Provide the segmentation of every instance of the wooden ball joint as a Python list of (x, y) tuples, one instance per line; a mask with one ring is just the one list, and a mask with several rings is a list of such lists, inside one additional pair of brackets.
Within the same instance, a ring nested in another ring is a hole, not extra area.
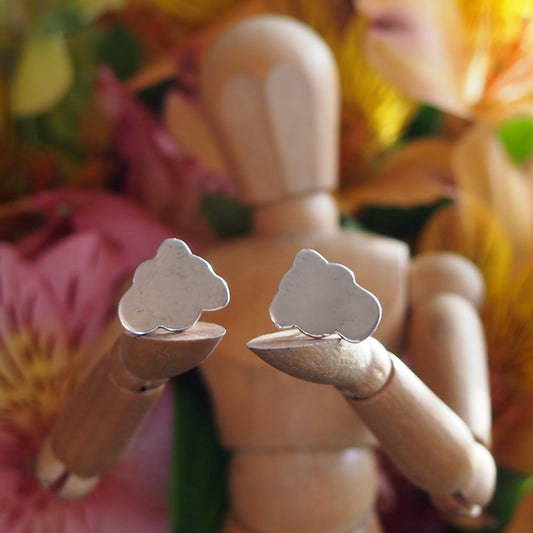
[[(242, 200), (252, 208), (252, 231), (249, 236), (218, 244), (205, 252), (207, 259), (232, 287), (232, 305), (213, 314), (228, 333), (216, 354), (202, 366), (214, 403), (221, 438), (232, 454), (229, 472), (231, 508), (222, 533), (375, 533), (381, 531), (375, 512), (378, 474), (372, 447), (381, 446), (405, 474), (431, 494), (436, 504), (447, 512), (475, 515), (487, 502), (494, 486), (494, 463), (486, 448), (490, 446), (491, 418), (484, 339), (476, 307), (484, 295), (480, 275), (468, 261), (448, 253), (410, 261), (406, 243), (370, 234), (339, 229), (339, 213), (330, 192), (337, 186), (339, 112), (338, 81), (333, 57), (324, 42), (310, 29), (286, 17), (262, 16), (240, 23), (221, 36), (207, 55), (201, 77), (202, 94), (207, 112), (239, 186)], [(355, 272), (359, 283), (378, 297), (383, 310), (382, 322), (372, 337), (355, 345), (335, 335), (316, 340), (289, 330), (262, 337), (272, 327), (267, 310), (283, 276), (301, 249), (314, 249), (331, 261), (345, 265)], [(251, 355), (245, 346), (250, 339), (249, 347), (269, 364)], [(412, 371), (390, 352), (400, 353)]]

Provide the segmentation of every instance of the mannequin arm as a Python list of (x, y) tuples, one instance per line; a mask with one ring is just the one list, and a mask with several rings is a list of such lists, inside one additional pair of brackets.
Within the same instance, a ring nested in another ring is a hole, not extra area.
[(432, 494), (435, 500), (457, 513), (472, 516), (478, 515), (492, 496), (495, 478), (495, 467), (491, 456), (483, 445), (476, 442), (468, 426), (413, 373), (396, 357), (388, 352), (377, 340), (371, 337), (358, 344), (347, 342), (335, 335), (319, 339), (311, 338), (291, 330), (261, 336), (249, 342), (248, 347), (265, 361), (283, 372), (309, 381), (334, 385), (347, 397), (351, 405), (374, 433), (383, 449), (400, 470), (417, 485)]
[(102, 474), (118, 460), (133, 438), (170, 378), (185, 372), (201, 363), (214, 349), (225, 333), (224, 328), (215, 324), (199, 322), (184, 333), (172, 333), (159, 331), (143, 336), (137, 336), (124, 332), (107, 355), (98, 363), (74, 393), (68, 404), (58, 417), (40, 453), (37, 466), (37, 475), (42, 485), (48, 487), (58, 485), (57, 494), (65, 499), (79, 498), (92, 490)]
[[(484, 284), (480, 273), (474, 265), (460, 256), (448, 253), (433, 253), (420, 256), (413, 261), (410, 270), (410, 292), (411, 314), (408, 336), (408, 354), (411, 367), (422, 380), (449, 406), (465, 421), (478, 441), (489, 447), (491, 442), (491, 408), (486, 349), (483, 330), (478, 311), (484, 296)], [(441, 497), (433, 496), (434, 503), (445, 511), (453, 512), (456, 502)]]
[(457, 255), (448, 253), (433, 253), (416, 257), (410, 268), (410, 297), (411, 311), (408, 335), (408, 361), (411, 368), (428, 386), (464, 420), (479, 441), (489, 447), (491, 440), (491, 408), (486, 349), (483, 328), (477, 310), (484, 296), (484, 286), (482, 278), (476, 267), (467, 260)]

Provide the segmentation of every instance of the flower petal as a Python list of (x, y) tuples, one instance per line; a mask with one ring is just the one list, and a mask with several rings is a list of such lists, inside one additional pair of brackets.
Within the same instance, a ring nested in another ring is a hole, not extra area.
[(145, 532), (168, 533), (167, 486), (172, 414), (169, 393), (164, 393), (156, 405), (130, 452), (116, 467), (106, 474), (93, 493), (84, 498), (74, 501), (67, 501), (57, 498), (53, 491), (44, 490), (38, 483), (31, 467), (36, 447), (25, 449), (26, 441), (13, 439), (9, 441), (0, 433), (0, 522), (0, 530), (13, 533), (115, 533), (124, 531), (135, 533)]
[(38, 199), (40, 204), (53, 202), (56, 210), (61, 210), (71, 211), (71, 223), (75, 231), (81, 231), (94, 230), (99, 232), (118, 248), (123, 255), (125, 263), (128, 268), (134, 268), (141, 262), (154, 255), (161, 242), (168, 237), (175, 236), (173, 231), (126, 197), (108, 194), (103, 192), (71, 191), (66, 190), (61, 194), (43, 194)]
[(60, 303), (47, 281), (32, 265), (21, 258), (14, 249), (5, 245), (0, 245), (0, 427), (16, 429), (32, 436), (49, 425), (51, 418), (56, 412), (61, 399), (72, 384), (69, 380), (69, 373), (75, 364), (74, 359), (70, 356), (66, 326)]
[(424, 139), (409, 143), (392, 154), (385, 162), (376, 175), (364, 182), (341, 191), (339, 195), (339, 201), (343, 210), (352, 212), (365, 205), (375, 205), (409, 207), (432, 203), (445, 197), (453, 197), (455, 189), (450, 165), (451, 145), (446, 139)]
[(138, 436), (125, 456), (103, 479), (100, 485), (90, 499), (92, 519), (96, 533), (114, 533), (121, 531), (132, 533), (166, 533), (170, 531), (168, 511), (168, 476), (170, 459), (172, 432), (172, 394), (168, 386), (151, 413)]
[(359, 9), (368, 17), (369, 23), (366, 41), (366, 50), (369, 61), (379, 73), (411, 97), (423, 102), (427, 102), (462, 116), (469, 116), (470, 112), (463, 93), (463, 77), (466, 66), (464, 34), (461, 17), (455, 2), (447, 0), (435, 0), (428, 2), (421, 0), (361, 0), (358, 4)]
[[(129, 276), (140, 263), (153, 256), (163, 240), (172, 236), (172, 232), (128, 200), (102, 192), (59, 190), (38, 195), (10, 207), (2, 214), (9, 226), (26, 219), (39, 223), (27, 236), (17, 243), (17, 249), (35, 261), (45, 279), (65, 317), (60, 332), (70, 337), (71, 346), (77, 353), (78, 363), (93, 362), (111, 346), (120, 330), (115, 311), (120, 294), (126, 287)], [(92, 359), (84, 359), (89, 354)]]
[(453, 205), (439, 209), (426, 225), (420, 237), (418, 244), (418, 252), (441, 251), (450, 251), (458, 253), (473, 261), (483, 273), (487, 287), (487, 293), (498, 289), (508, 281), (512, 266), (512, 249), (508, 238), (495, 214), (476, 198), (463, 193)]
[(88, 232), (73, 235), (64, 239), (41, 255), (38, 260), (38, 267), (53, 288), (64, 310), (67, 323), (67, 328), (75, 349), (91, 345), (105, 329), (109, 321), (115, 318), (116, 307), (123, 286), (131, 272), (129, 263), (116, 247), (96, 233)]
[(458, 184), (467, 194), (474, 196), (487, 205), (500, 220), (511, 241), (518, 259), (522, 258), (531, 252), (533, 240), (533, 189), (525, 173), (513, 164), (493, 132), (481, 124), (469, 129), (457, 143), (453, 155), (453, 166)]
[[(2, 227), (20, 227), (22, 235), (15, 242), (18, 250), (26, 257), (34, 259), (45, 250), (68, 235), (79, 232), (94, 231), (98, 232), (118, 249), (131, 269), (135, 268), (139, 263), (154, 255), (159, 245), (164, 239), (175, 236), (174, 232), (134, 203), (126, 197), (99, 191), (68, 189), (59, 189), (52, 191), (44, 192), (18, 202), (4, 205), (0, 209), (0, 220)], [(10, 235), (1, 235), (5, 239)]]
[(205, 220), (201, 214), (200, 200), (207, 192), (227, 192), (233, 189), (228, 177), (207, 169), (197, 160), (188, 156), (160, 126), (152, 115), (121, 86), (108, 69), (102, 69), (99, 76), (98, 91), (100, 101), (114, 121), (116, 128), (117, 150), (127, 169), (124, 184), (125, 191), (144, 205), (164, 221), (186, 234), (204, 236), (207, 230)]
[(500, 121), (510, 116), (522, 114), (533, 116), (533, 80), (531, 74), (533, 67), (533, 53), (530, 48), (530, 51), (519, 58), (507, 69), (490, 84), (486, 92), (484, 107), (489, 116), (493, 122)]
[(163, 111), (163, 118), (164, 126), (171, 136), (183, 149), (189, 155), (198, 159), (208, 168), (222, 174), (228, 174), (227, 164), (223, 157), (219, 144), (210, 125), (199, 104), (179, 91), (172, 91), (166, 98)]

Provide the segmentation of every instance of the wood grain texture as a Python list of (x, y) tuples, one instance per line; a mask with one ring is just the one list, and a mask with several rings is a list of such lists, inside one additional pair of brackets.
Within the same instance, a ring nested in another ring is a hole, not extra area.
[[(365, 523), (359, 527), (342, 532), (339, 533), (383, 533), (379, 520), (375, 513), (372, 513), (367, 519)], [(233, 516), (229, 515), (226, 519), (220, 533), (257, 533), (236, 522)]]
[[(400, 342), (407, 302), (408, 249), (402, 242), (338, 229), (339, 210), (329, 193), (337, 184), (339, 107), (337, 74), (331, 53), (315, 32), (288, 18), (268, 16), (240, 23), (215, 43), (205, 62), (201, 79), (203, 100), (237, 180), (241, 199), (252, 207), (252, 236), (213, 246), (204, 253), (216, 272), (227, 280), (233, 297), (229, 307), (213, 313), (213, 319), (228, 330), (223, 344), (202, 367), (213, 399), (220, 433), (224, 444), (234, 453), (231, 469), (233, 503), (231, 514), (239, 513), (235, 522), (229, 519), (223, 531), (344, 533), (358, 529), (372, 509), (345, 504), (351, 495), (364, 493), (365, 478), (350, 468), (344, 472), (334, 465), (346, 464), (347, 449), (373, 444), (375, 439), (343, 398), (333, 387), (305, 382), (282, 373), (252, 355), (245, 347), (247, 341), (273, 329), (267, 312), (280, 280), (301, 248), (313, 248), (329, 260), (344, 264), (356, 271), (357, 281), (377, 294), (387, 315), (376, 335), (391, 346)], [(330, 499), (322, 504), (317, 498), (326, 494), (316, 483), (323, 478), (325, 488), (330, 487)], [(302, 480), (297, 489), (288, 490), (287, 479)], [(309, 520), (310, 516), (318, 517), (314, 525)], [(375, 486), (376, 480), (373, 476), (369, 486)], [(327, 462), (323, 451), (329, 450)]]
[(369, 397), (379, 392), (388, 381), (392, 368), (390, 355), (380, 343), (371, 337), (359, 343), (355, 344), (344, 340), (337, 335), (331, 335), (321, 338), (312, 338), (296, 330), (292, 329), (261, 336), (248, 342), (246, 346), (262, 359), (282, 372), (311, 382), (332, 385), (360, 399)]
[(83, 489), (83, 480), (100, 476), (120, 458), (139, 429), (148, 413), (163, 390), (167, 380), (200, 364), (212, 351), (223, 337), (225, 329), (215, 324), (199, 322), (187, 331), (176, 333), (159, 331), (143, 336), (136, 336), (129, 333), (122, 334), (110, 352), (100, 361), (75, 392), (56, 420), (40, 458), (38, 474), (46, 485), (51, 485), (64, 471), (72, 474), (72, 491), (65, 487), (65, 494), (71, 494)]
[[(441, 493), (432, 494), (431, 498), (436, 507), (437, 507), (459, 525), (462, 517), (467, 518), (475, 518), (480, 516), (483, 510), (489, 503), (493, 495), (496, 482), (496, 466), (493, 458), (490, 452), (481, 444), (476, 442), (474, 450), (476, 468), (473, 476), (467, 485), (461, 489), (458, 493), (445, 495)], [(474, 529), (475, 523), (470, 523), (470, 528), (467, 521), (463, 525), (468, 529)]]
[(226, 328), (227, 333), (215, 356), (208, 359), (202, 367), (212, 394), (223, 442), (230, 448), (243, 448), (263, 446), (354, 446), (371, 442), (368, 431), (359, 423), (342, 398), (334, 389), (316, 386), (279, 373), (252, 355), (246, 348), (246, 343), (251, 339), (274, 329), (268, 314), (269, 305), (277, 290), (279, 281), (292, 264), (295, 254), (303, 248), (314, 248), (330, 260), (350, 266), (356, 273), (356, 280), (380, 299), (383, 307), (383, 320), (375, 334), (387, 347), (398, 346), (406, 315), (406, 286), (407, 250), (403, 244), (387, 239), (336, 230), (322, 234), (310, 234), (284, 239), (240, 239), (206, 250), (206, 256), (216, 271), (226, 279), (232, 294), (232, 304), (226, 308), (212, 313), (213, 319)]
[(415, 484), (431, 493), (452, 494), (466, 487), (474, 476), (476, 467), (474, 438), (468, 427), (455, 413), (433, 394), (429, 388), (396, 357), (392, 355), (394, 368), (392, 376), (387, 385), (381, 392), (367, 399), (362, 400), (352, 399), (350, 403), (379, 440), (380, 446), (402, 472)]
[(61, 412), (54, 425), (51, 435), (51, 447), (53, 452), (65, 466), (67, 470), (85, 478), (101, 475), (114, 464), (123, 453), (151, 408), (163, 390), (164, 385), (141, 392), (124, 389), (113, 380), (110, 373), (110, 359), (106, 357), (97, 366), (77, 391), (68, 407)]
[[(366, 429), (354, 430), (353, 417), (341, 399), (325, 388), (313, 390), (309, 385), (275, 373), (251, 357), (244, 347), (248, 340), (272, 329), (267, 310), (281, 278), (290, 266), (296, 253), (303, 248), (314, 248), (329, 260), (345, 264), (355, 271), (358, 281), (378, 295), (386, 317), (376, 335), (390, 345), (399, 342), (406, 310), (408, 250), (405, 244), (389, 239), (343, 231), (338, 228), (339, 213), (328, 191), (335, 187), (337, 178), (339, 107), (338, 83), (336, 69), (331, 53), (325, 44), (313, 31), (297, 22), (284, 17), (267, 16), (255, 18), (233, 27), (214, 44), (203, 65), (201, 81), (203, 99), (217, 133), (231, 160), (239, 185), (241, 199), (253, 205), (253, 233), (251, 237), (221, 244), (206, 251), (206, 256), (217, 272), (228, 281), (232, 294), (232, 304), (212, 317), (229, 331), (216, 357), (206, 363), (204, 369), (214, 400), (223, 441), (232, 448), (280, 445), (350, 445), (369, 442)], [(282, 401), (279, 407), (270, 408), (263, 399), (274, 396)], [(318, 409), (315, 421), (299, 414), (313, 411), (309, 405)]]
[(179, 375), (201, 364), (213, 351), (226, 333), (225, 329), (219, 325), (200, 321), (190, 328), (181, 332), (174, 333), (163, 330), (158, 330), (148, 335), (140, 336), (126, 334), (121, 337), (118, 357), (125, 371), (145, 381), (167, 380), (171, 377)]

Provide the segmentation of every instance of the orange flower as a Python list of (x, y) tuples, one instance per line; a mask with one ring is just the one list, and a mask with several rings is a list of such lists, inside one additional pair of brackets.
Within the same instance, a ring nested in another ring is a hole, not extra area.
[(533, 31), (529, 21), (533, 13), (533, 5), (526, 0), (516, 0), (507, 2), (455, 0), (360, 0), (357, 5), (369, 20), (366, 45), (369, 61), (384, 77), (411, 97), (459, 115), (484, 121), (497, 122), (508, 116), (522, 113), (533, 114), (533, 78), (530, 74), (533, 64)]
[[(443, 198), (454, 200), (461, 198), (471, 199), (490, 211), (497, 220), (511, 247), (513, 257), (517, 262), (528, 259), (533, 252), (533, 182), (527, 170), (512, 162), (498, 139), (490, 129), (480, 124), (471, 127), (456, 140), (435, 137), (416, 140), (403, 146), (389, 155), (373, 177), (362, 183), (340, 192), (339, 199), (343, 210), (352, 212), (365, 205), (377, 205), (409, 207), (432, 203)], [(468, 212), (475, 217), (479, 215)]]

